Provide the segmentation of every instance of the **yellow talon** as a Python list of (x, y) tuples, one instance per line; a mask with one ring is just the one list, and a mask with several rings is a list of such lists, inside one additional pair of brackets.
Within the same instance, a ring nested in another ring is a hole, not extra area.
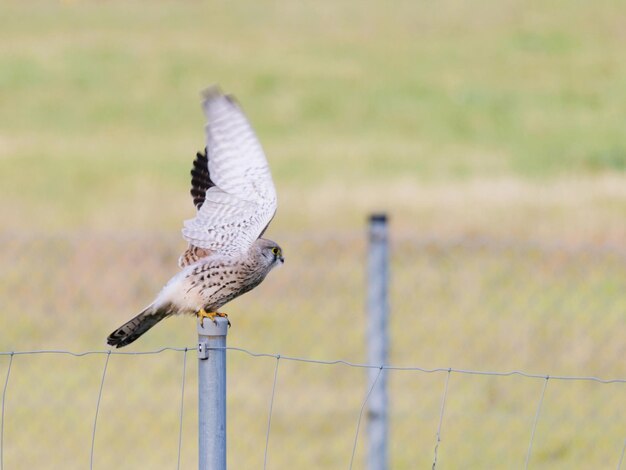
[[(204, 318), (208, 318), (216, 324), (218, 324), (214, 317), (219, 317), (228, 318), (228, 315), (226, 313), (216, 312), (206, 312), (204, 308), (201, 309), (201, 310), (197, 312), (197, 315), (200, 319), (201, 325), (203, 328), (203, 322)], [(230, 326), (230, 321), (228, 321), (228, 325)]]

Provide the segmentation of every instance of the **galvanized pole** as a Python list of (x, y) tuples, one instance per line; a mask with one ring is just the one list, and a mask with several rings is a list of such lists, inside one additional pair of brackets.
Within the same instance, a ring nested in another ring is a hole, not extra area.
[(198, 321), (198, 336), (199, 412), (199, 470), (226, 470), (226, 349), (226, 337), (228, 330), (228, 319), (220, 317), (216, 317), (214, 322), (209, 319), (204, 319), (204, 326)]
[[(387, 217), (385, 214), (375, 214), (370, 217), (369, 226), (368, 294), (367, 300), (368, 318), (367, 340), (368, 344), (368, 364), (381, 365), (388, 364), (388, 327), (389, 305), (388, 301), (389, 259)], [(368, 470), (386, 470), (388, 466), (388, 415), (387, 376), (385, 370), (369, 369), (369, 386), (372, 387), (379, 373), (378, 380), (373, 388), (368, 401)]]

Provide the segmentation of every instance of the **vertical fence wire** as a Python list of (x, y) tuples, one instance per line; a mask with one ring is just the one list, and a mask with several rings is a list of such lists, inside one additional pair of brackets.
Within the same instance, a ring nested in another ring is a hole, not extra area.
[(180, 470), (181, 455), (183, 424), (184, 403), (185, 389), (186, 367), (188, 347), (184, 349), (182, 372), (181, 398), (180, 404), (179, 431), (178, 447), (177, 466), (177, 470)]
[(452, 369), (448, 369), (446, 377), (442, 399), (441, 403), (439, 420), (438, 425), (436, 436), (436, 442), (434, 451), (434, 455), (432, 467), (432, 470), (435, 470), (436, 468), (438, 456), (438, 451), (439, 445), (441, 441), (441, 432), (443, 419), (445, 411), (445, 407), (447, 398), (448, 388), (449, 381)]
[(95, 442), (96, 433), (98, 417), (102, 394), (109, 360), (111, 355), (111, 351), (109, 350), (107, 355), (103, 369), (101, 381), (99, 390), (94, 419), (90, 456), (90, 470), (93, 470), (93, 462)]
[(618, 463), (617, 470), (621, 470), (624, 459), (626, 452), (626, 440), (625, 440), (623, 445), (620, 458)]
[(276, 388), (278, 371), (279, 368), (280, 354), (276, 356), (276, 362), (273, 381), (269, 410), (268, 415), (268, 420), (266, 436), (266, 441), (265, 448), (263, 469), (266, 470), (267, 466), (267, 462), (269, 442), (270, 435), (272, 414)]
[(10, 375), (14, 354), (11, 352), (10, 356), (8, 368), (4, 385), (3, 390), (2, 401), (2, 405), (0, 427), (0, 470), (4, 469), (3, 461), (4, 463), (4, 448), (3, 444), (4, 440), (4, 432), (5, 410), (5, 401)]
[(527, 470), (529, 465), (536, 429), (542, 406), (549, 378), (549, 376), (546, 376), (545, 379), (534, 419), (526, 458), (525, 465), (525, 470)]
[(380, 366), (378, 373), (375, 378), (370, 387), (361, 406), (358, 418), (352, 452), (349, 468), (351, 470), (353, 466), (353, 463), (357, 445), (360, 426), (364, 409), (367, 404), (368, 400), (378, 381), (385, 366)]

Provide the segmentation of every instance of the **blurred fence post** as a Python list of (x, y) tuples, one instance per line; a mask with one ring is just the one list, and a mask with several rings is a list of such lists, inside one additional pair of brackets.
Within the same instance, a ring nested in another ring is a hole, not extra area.
[(204, 318), (204, 326), (198, 321), (198, 375), (199, 451), (199, 470), (226, 470), (226, 349), (226, 337), (228, 330), (228, 319), (220, 317), (216, 317), (214, 322), (209, 319)]
[[(375, 214), (370, 216), (369, 228), (368, 290), (367, 299), (368, 321), (367, 337), (368, 347), (368, 363), (376, 365), (386, 365), (388, 361), (388, 324), (389, 306), (388, 301), (389, 259), (387, 219), (386, 214)], [(368, 432), (368, 470), (386, 470), (388, 466), (388, 416), (387, 379), (385, 370), (369, 369), (369, 387), (371, 388), (378, 375), (378, 380), (372, 390), (368, 402), (367, 426)]]

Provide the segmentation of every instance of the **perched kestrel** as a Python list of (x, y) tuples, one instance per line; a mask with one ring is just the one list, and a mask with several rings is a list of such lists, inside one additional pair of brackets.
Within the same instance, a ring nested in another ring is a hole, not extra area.
[(191, 194), (197, 210), (196, 217), (184, 222), (183, 238), (189, 242), (189, 247), (179, 259), (180, 272), (171, 278), (152, 303), (138, 315), (108, 335), (107, 343), (118, 348), (130, 344), (161, 320), (175, 314), (194, 314), (214, 321), (215, 316), (226, 316), (216, 311), (223, 305), (259, 285), (271, 270), (284, 262), (281, 248), (274, 242), (261, 237), (275, 214), (277, 203), (275, 190), (267, 160), (252, 128), (240, 107), (232, 97), (224, 94), (216, 86), (203, 91), (203, 108), (207, 121), (205, 128), (206, 146), (204, 153), (198, 153), (193, 164)]

